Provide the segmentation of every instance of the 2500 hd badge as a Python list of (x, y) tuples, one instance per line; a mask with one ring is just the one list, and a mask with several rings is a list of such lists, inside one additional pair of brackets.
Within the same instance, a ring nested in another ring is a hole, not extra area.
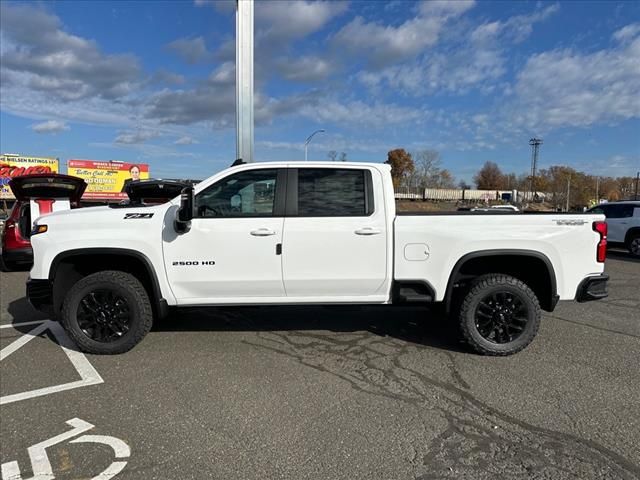
[(215, 265), (215, 261), (173, 261), (172, 265), (175, 266), (199, 266), (197, 265), (208, 266)]

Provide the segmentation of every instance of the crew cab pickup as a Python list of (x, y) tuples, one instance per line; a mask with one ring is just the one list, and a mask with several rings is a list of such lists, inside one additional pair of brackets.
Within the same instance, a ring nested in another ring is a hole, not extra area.
[(165, 316), (170, 308), (197, 306), (297, 304), (437, 304), (457, 322), (467, 343), (480, 354), (506, 355), (521, 351), (537, 334), (542, 310), (552, 311), (558, 300), (593, 300), (605, 297), (608, 277), (603, 273), (606, 250), (606, 225), (603, 214), (518, 214), (483, 212), (417, 215), (396, 214), (393, 186), (388, 164), (303, 162), (236, 164), (193, 187), (184, 188), (180, 196), (165, 204), (153, 206), (133, 205), (129, 208), (92, 207), (50, 214), (35, 221), (31, 239), (35, 258), (26, 290), (31, 303), (59, 320), (82, 351), (105, 354), (122, 353), (134, 347), (150, 330), (153, 319)]

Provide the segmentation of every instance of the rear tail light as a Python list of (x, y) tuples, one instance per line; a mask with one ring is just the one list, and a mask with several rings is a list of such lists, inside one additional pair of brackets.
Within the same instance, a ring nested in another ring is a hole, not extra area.
[(608, 230), (606, 222), (602, 221), (597, 221), (593, 223), (592, 227), (595, 232), (599, 233), (600, 239), (597, 245), (596, 254), (596, 258), (598, 263), (604, 263), (606, 258), (607, 240), (607, 236)]

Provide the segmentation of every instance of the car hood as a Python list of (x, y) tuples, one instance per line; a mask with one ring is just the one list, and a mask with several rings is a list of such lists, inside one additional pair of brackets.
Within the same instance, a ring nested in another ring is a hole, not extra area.
[(132, 219), (141, 220), (156, 218), (163, 218), (166, 210), (172, 207), (171, 203), (152, 206), (120, 206), (120, 208), (114, 208), (107, 206), (103, 206), (87, 207), (56, 212), (46, 215), (46, 217), (39, 217), (43, 220), (39, 223), (69, 225), (71, 229), (93, 230), (102, 230), (111, 226), (116, 226), (119, 228), (125, 228), (131, 225), (140, 225), (140, 222), (127, 222)]

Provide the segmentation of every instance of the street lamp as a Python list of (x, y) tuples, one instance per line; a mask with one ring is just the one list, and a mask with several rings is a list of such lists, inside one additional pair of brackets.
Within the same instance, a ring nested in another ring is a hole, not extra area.
[(307, 155), (308, 145), (313, 137), (318, 133), (324, 133), (325, 131), (324, 129), (320, 129), (315, 131), (306, 139), (305, 144), (305, 161), (307, 161)]

